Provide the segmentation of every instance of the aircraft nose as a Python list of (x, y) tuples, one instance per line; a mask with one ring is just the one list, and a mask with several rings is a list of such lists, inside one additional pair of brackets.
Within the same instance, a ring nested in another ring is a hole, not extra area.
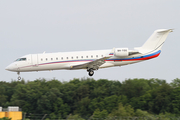
[(9, 65), (4, 69), (10, 71), (14, 71), (15, 69), (15, 68), (14, 64), (11, 64)]
[(9, 65), (4, 69), (10, 71), (11, 71), (11, 66)]
[(5, 70), (9, 70), (9, 66), (8, 65), (5, 69)]

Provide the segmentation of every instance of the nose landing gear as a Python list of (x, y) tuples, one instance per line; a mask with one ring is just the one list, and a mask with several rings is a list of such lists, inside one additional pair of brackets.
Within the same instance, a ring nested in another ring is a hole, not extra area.
[(21, 80), (20, 73), (21, 72), (17, 72), (18, 76), (18, 80)]

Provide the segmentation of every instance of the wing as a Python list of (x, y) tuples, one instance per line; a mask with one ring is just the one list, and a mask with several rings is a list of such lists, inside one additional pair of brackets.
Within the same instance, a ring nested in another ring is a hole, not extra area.
[(91, 68), (95, 70), (99, 68), (102, 64), (104, 64), (106, 59), (110, 58), (112, 56), (107, 56), (109, 57), (105, 57), (98, 59), (94, 60), (94, 61), (82, 64), (78, 65), (71, 66), (71, 69), (84, 69)]

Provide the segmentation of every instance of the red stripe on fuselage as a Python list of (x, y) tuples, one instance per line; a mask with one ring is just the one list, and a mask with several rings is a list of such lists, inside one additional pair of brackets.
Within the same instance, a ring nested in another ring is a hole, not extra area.
[(146, 60), (154, 58), (159, 56), (161, 54), (159, 53), (157, 54), (152, 56), (146, 57), (142, 58), (144, 57), (136, 59), (130, 59), (124, 60), (126, 59), (113, 60), (104, 60), (107, 61), (133, 61), (142, 60)]

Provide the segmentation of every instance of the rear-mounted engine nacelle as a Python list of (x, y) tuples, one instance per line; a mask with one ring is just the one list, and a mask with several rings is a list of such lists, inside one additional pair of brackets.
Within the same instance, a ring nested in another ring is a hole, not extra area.
[(129, 53), (128, 48), (115, 48), (114, 55), (118, 57), (124, 57), (129, 56)]

